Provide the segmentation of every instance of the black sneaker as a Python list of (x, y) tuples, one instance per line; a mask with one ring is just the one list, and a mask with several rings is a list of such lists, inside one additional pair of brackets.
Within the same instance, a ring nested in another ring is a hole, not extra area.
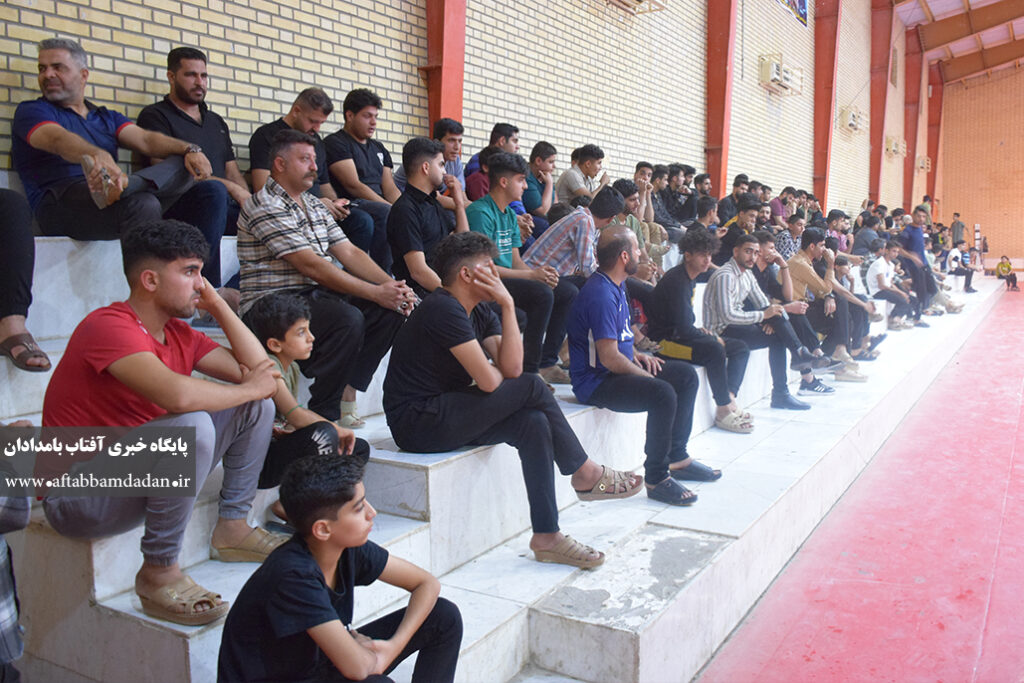
[(816, 358), (812, 365), (812, 369), (816, 370), (820, 370), (826, 373), (835, 371), (843, 367), (846, 364), (841, 361), (836, 360), (829, 356), (822, 356)]
[(820, 379), (816, 378), (810, 382), (802, 380), (798, 390), (798, 395), (804, 396), (825, 395), (836, 393), (834, 388), (825, 384)]
[(810, 404), (799, 400), (793, 396), (787, 391), (784, 393), (780, 393), (773, 391), (771, 398), (771, 407), (774, 408), (792, 410), (808, 410), (811, 408)]
[(797, 351), (792, 354), (792, 360), (790, 365), (790, 369), (802, 372), (811, 368), (818, 359), (805, 347), (801, 346)]
[(966, 293), (975, 293), (979, 290), (977, 290), (972, 287), (970, 288), (965, 288), (963, 291)]

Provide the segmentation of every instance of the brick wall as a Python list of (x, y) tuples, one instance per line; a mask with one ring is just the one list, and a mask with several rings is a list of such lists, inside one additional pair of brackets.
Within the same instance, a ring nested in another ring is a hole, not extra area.
[[(904, 139), (905, 124), (904, 119), (904, 99), (906, 75), (905, 70), (905, 26), (897, 19), (893, 32), (893, 47), (896, 51), (896, 87), (889, 81), (884, 124), (884, 136)], [(904, 158), (899, 155), (890, 155), (883, 151), (880, 188), (880, 202), (892, 209), (903, 206), (903, 190)], [(907, 140), (908, 154), (913, 154), (911, 141)]]
[(947, 85), (944, 90), (942, 159), (943, 165), (942, 186), (935, 190), (942, 207), (941, 220), (948, 224), (954, 211), (960, 213), (968, 228), (968, 235), (973, 235), (973, 225), (978, 222), (990, 246), (990, 256), (1006, 254), (1012, 257), (1024, 257), (1024, 232), (1020, 229), (1024, 218), (1024, 196), (1021, 191), (1021, 179), (1024, 175), (1024, 118), (1024, 70), (1012, 68), (970, 80), (963, 84)]
[(868, 194), (870, 167), (870, 142), (869, 125), (864, 125), (856, 132), (843, 125), (843, 111), (852, 107), (866, 116), (870, 116), (870, 64), (871, 4), (860, 0), (844, 0), (839, 35), (839, 55), (837, 69), (836, 104), (831, 161), (829, 171), (829, 208), (841, 208), (851, 215), (859, 212), (861, 204)]
[(323, 132), (332, 132), (341, 126), (340, 101), (352, 87), (371, 87), (385, 102), (377, 134), (395, 154), (408, 137), (427, 131), (426, 88), (416, 68), (426, 63), (425, 0), (145, 0), (4, 0), (0, 14), (0, 169), (10, 169), (10, 124), (17, 102), (39, 96), (36, 74), (37, 40), (58, 35), (78, 39), (93, 58), (86, 96), (99, 104), (115, 107), (132, 116), (167, 93), (166, 52), (179, 45), (198, 46), (208, 54), (211, 79), (208, 103), (229, 122), (241, 167), (247, 169), (247, 142), (253, 129), (284, 114), (299, 90), (314, 84), (323, 87), (336, 101), (336, 109)]
[(519, 126), (521, 151), (525, 157), (538, 140), (547, 140), (559, 150), (558, 168), (568, 168), (570, 150), (586, 143), (597, 143), (605, 152), (604, 166), (611, 177), (632, 177), (635, 162), (645, 160), (654, 163), (685, 162), (703, 170), (705, 135), (704, 77), (706, 48), (705, 28), (706, 12), (703, 2), (671, 2), (665, 11), (632, 17), (600, 0), (523, 0), (513, 3), (496, 0), (470, 0), (467, 7), (466, 68), (464, 101), (465, 155), (475, 153), (485, 145), (492, 125), (504, 120)]
[[(813, 162), (814, 2), (808, 2), (808, 26), (804, 26), (777, 0), (744, 0), (739, 7), (732, 107), (731, 133), (728, 178), (741, 172), (768, 184), (777, 192), (787, 185), (812, 191)], [(803, 94), (783, 96), (771, 93), (759, 84), (759, 55), (781, 52), (784, 64), (803, 69)]]

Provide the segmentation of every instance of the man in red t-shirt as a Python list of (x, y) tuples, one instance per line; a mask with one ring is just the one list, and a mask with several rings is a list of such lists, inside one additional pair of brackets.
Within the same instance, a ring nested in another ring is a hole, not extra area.
[[(209, 248), (198, 228), (177, 221), (161, 220), (131, 229), (122, 236), (124, 267), (130, 287), (129, 299), (91, 312), (76, 328), (47, 388), (43, 413), (43, 426), (135, 426), (194, 427), (196, 431), (196, 492), (221, 458), (225, 464), (218, 519), (211, 538), (211, 556), (226, 561), (259, 561), (285, 538), (248, 526), (247, 518), (271, 435), (273, 404), (267, 399), (276, 392), (276, 374), (260, 343), (200, 273)], [(189, 625), (206, 624), (226, 614), (228, 605), (215, 593), (203, 589), (181, 571), (178, 562), (183, 536), (195, 502), (193, 497), (50, 497), (42, 501), (48, 521), (61, 535), (97, 538), (120, 533), (145, 523), (141, 544), (143, 564), (136, 577), (135, 587), (144, 611), (151, 616)], [(210, 312), (224, 330), (231, 348), (223, 348), (179, 318), (190, 318), (198, 308)], [(190, 377), (193, 369), (225, 383)]]

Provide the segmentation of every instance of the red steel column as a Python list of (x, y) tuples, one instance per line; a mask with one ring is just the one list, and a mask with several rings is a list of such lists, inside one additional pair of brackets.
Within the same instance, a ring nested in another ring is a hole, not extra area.
[(928, 129), (928, 155), (932, 162), (932, 169), (928, 172), (927, 185), (927, 193), (934, 199), (937, 193), (936, 187), (940, 134), (941, 134), (943, 98), (943, 83), (941, 71), (938, 63), (929, 66)]
[(429, 126), (439, 118), (447, 117), (462, 121), (466, 20), (466, 0), (426, 0), (426, 15), (428, 46), (428, 64), (419, 68), (427, 80)]
[(707, 28), (707, 49), (705, 89), (707, 93), (706, 124), (707, 145), (705, 149), (707, 172), (712, 180), (714, 191), (723, 196), (730, 191), (731, 182), (727, 177), (727, 165), (730, 133), (734, 54), (735, 50), (738, 0), (716, 0), (708, 3)]
[(915, 200), (913, 192), (917, 160), (922, 151), (918, 147), (918, 132), (921, 107), (921, 91), (922, 71), (924, 60), (917, 29), (906, 30), (905, 84), (904, 132), (908, 147), (908, 153), (904, 161), (904, 172), (903, 205), (906, 210), (911, 210), (915, 201), (920, 201), (920, 196)]
[(872, 0), (871, 68), (870, 95), (871, 100), (869, 197), (878, 203), (880, 195), (882, 161), (884, 157), (885, 117), (890, 72), (894, 17), (892, 0)]
[(814, 158), (813, 191), (823, 207), (827, 207), (830, 163), (835, 126), (836, 92), (839, 35), (842, 3), (838, 0), (815, 0), (815, 71), (814, 94)]

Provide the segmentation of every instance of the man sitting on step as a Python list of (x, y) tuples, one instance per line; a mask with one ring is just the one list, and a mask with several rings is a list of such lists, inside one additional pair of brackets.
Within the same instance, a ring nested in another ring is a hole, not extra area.
[[(270, 439), (274, 410), (269, 398), (277, 389), (276, 376), (262, 346), (200, 273), (209, 248), (198, 228), (176, 221), (160, 220), (127, 231), (122, 239), (124, 269), (131, 289), (128, 299), (91, 312), (76, 328), (47, 388), (43, 410), (43, 427), (149, 426), (194, 428), (196, 433), (196, 493), (219, 462), (224, 461), (224, 477), (219, 497), (219, 516), (210, 541), (210, 556), (225, 561), (260, 561), (285, 538), (249, 526), (246, 521)], [(49, 496), (42, 503), (48, 521), (63, 536), (94, 538), (120, 534), (142, 524), (146, 527), (141, 543), (143, 564), (134, 581), (145, 614), (185, 625), (204, 625), (224, 615), (229, 607), (216, 593), (203, 589), (180, 570), (178, 559), (196, 497), (83, 497)], [(197, 308), (210, 312), (226, 335), (231, 349), (221, 346), (180, 319), (192, 317)], [(193, 378), (190, 373), (197, 370), (222, 382)]]
[[(518, 330), (515, 305), (493, 261), (498, 251), (488, 238), (475, 232), (449, 234), (435, 249), (433, 263), (443, 285), (427, 296), (396, 336), (384, 385), (384, 409), (392, 435), (400, 448), (414, 452), (444, 452), (470, 445), (510, 444), (517, 449), (522, 465), (533, 531), (530, 546), (537, 560), (588, 568), (602, 564), (605, 555), (560, 532), (552, 465), (568, 477), (580, 500), (601, 500), (631, 497), (644, 486), (637, 476), (598, 465), (588, 457), (547, 386), (537, 374), (523, 372), (523, 339)], [(501, 315), (496, 314), (490, 302), (496, 303)]]

